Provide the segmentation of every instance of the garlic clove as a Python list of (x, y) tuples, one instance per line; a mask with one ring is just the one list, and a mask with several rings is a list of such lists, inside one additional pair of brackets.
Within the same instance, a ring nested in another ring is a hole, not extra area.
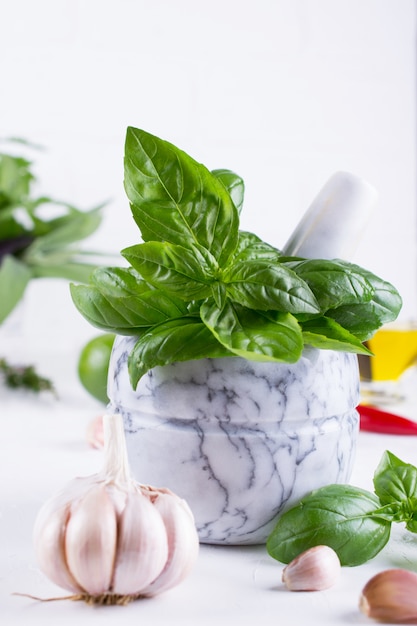
[(339, 559), (335, 551), (331, 548), (325, 545), (318, 545), (303, 552), (290, 562), (284, 569), (282, 573), (282, 580), (288, 589), (292, 591), (314, 591), (323, 590), (328, 588), (335, 584), (339, 577), (341, 567)]
[(91, 420), (88, 425), (86, 431), (86, 439), (88, 443), (92, 448), (101, 449), (104, 447), (104, 435), (103, 420), (103, 416), (100, 415)]
[(382, 622), (399, 624), (400, 623), (412, 623), (417, 624), (417, 573), (403, 569), (390, 569), (377, 574), (369, 580), (363, 589), (360, 598), (359, 607), (362, 612), (369, 617)]
[(117, 523), (115, 510), (111, 500), (106, 491), (105, 485), (99, 484), (87, 491), (84, 497), (74, 503), (71, 507), (65, 535), (65, 549), (67, 563), (70, 571), (83, 590), (92, 596), (104, 594), (109, 591), (111, 583), (117, 543)]
[(154, 490), (150, 487), (148, 493), (156, 510), (158, 510), (164, 522), (168, 536), (168, 558), (164, 569), (155, 581), (144, 590), (145, 595), (154, 595), (177, 585), (188, 575), (195, 563), (199, 552), (199, 540), (196, 531), (194, 517), (188, 505), (185, 501), (169, 490)]
[(124, 595), (134, 595), (140, 593), (141, 589), (146, 587), (162, 572), (168, 557), (168, 548), (167, 533), (161, 516), (148, 499), (138, 491), (127, 494), (126, 505), (119, 520), (119, 535), (114, 577), (112, 585), (112, 593)]
[(37, 517), (34, 529), (34, 541), (36, 558), (40, 568), (45, 575), (53, 582), (59, 586), (75, 593), (82, 592), (82, 589), (75, 580), (68, 569), (65, 556), (65, 530), (69, 515), (70, 503), (59, 503), (58, 508), (55, 501), (51, 501), (41, 509)]

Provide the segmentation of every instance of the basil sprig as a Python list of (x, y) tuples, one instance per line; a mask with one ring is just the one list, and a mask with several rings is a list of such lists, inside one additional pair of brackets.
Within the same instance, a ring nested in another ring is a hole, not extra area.
[(296, 362), (306, 344), (321, 348), (368, 354), (368, 350), (363, 344), (381, 325), (396, 318), (401, 307), (401, 298), (393, 286), (359, 267), (344, 261), (310, 260), (283, 256), (279, 250), (250, 233), (239, 230), (239, 214), (243, 205), (244, 183), (238, 175), (226, 169), (210, 171), (177, 147), (142, 130), (129, 127), (126, 136), (124, 165), (125, 186), (133, 217), (140, 230), (142, 242), (120, 252), (129, 264), (128, 268), (101, 268), (94, 273), (89, 286), (71, 285), (74, 304), (91, 324), (101, 329), (124, 335), (136, 335), (138, 339), (128, 363), (131, 382), (134, 389), (143, 374), (154, 366), (207, 357), (238, 356), (260, 361)]
[(274, 558), (284, 563), (288, 563), (303, 551), (320, 544), (328, 545), (335, 550), (338, 555), (342, 565), (351, 566), (359, 565), (371, 559), (379, 553), (389, 540), (392, 523), (396, 522), (405, 523), (406, 528), (412, 532), (417, 533), (417, 467), (402, 461), (390, 452), (385, 451), (374, 475), (374, 493), (353, 486), (332, 484), (313, 491), (280, 517), (274, 529), (267, 540), (267, 551)]
[(32, 163), (23, 157), (0, 153), (0, 324), (7, 318), (24, 296), (27, 287), (32, 279), (50, 277), (87, 282), (93, 269), (98, 266), (93, 257), (95, 253), (82, 249), (79, 243), (95, 232), (101, 224), (103, 204), (88, 211), (81, 211), (69, 204), (45, 196), (35, 197), (33, 193), (33, 184), (36, 180), (32, 170)]

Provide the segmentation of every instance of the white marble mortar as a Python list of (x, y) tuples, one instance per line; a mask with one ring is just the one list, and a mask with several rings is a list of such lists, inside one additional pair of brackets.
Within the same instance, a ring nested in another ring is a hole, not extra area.
[(215, 544), (255, 544), (265, 542), (279, 514), (310, 491), (326, 484), (347, 482), (351, 474), (355, 453), (358, 428), (359, 376), (356, 355), (307, 348), (296, 364), (260, 363), (237, 358), (203, 359), (154, 368), (140, 380), (136, 392), (131, 387), (127, 370), (127, 358), (136, 338), (117, 337), (110, 362), (108, 392), (111, 410), (123, 414), (130, 465), (137, 481), (161, 487), (168, 487), (188, 502), (194, 514), (201, 542)]

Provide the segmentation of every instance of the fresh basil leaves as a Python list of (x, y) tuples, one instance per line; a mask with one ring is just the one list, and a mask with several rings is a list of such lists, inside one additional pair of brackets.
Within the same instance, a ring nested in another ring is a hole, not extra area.
[(390, 452), (386, 452), (383, 456), (377, 469), (374, 478), (374, 487), (375, 491), (379, 497), (381, 504), (389, 509), (394, 521), (398, 521), (405, 522), (406, 528), (412, 532), (417, 532), (417, 468), (411, 464), (405, 463)]
[(213, 174), (205, 167), (171, 144), (140, 130), (130, 127), (127, 132), (125, 147), (125, 190), (130, 201), (133, 216), (140, 229), (144, 241), (160, 241), (178, 245), (188, 248), (190, 244), (199, 245), (207, 250), (217, 259), (220, 266), (225, 265), (236, 248), (238, 233), (238, 211), (229, 192), (240, 183), (239, 197), (242, 197), (242, 184), (237, 176), (230, 174), (226, 176), (225, 170)]
[(29, 282), (34, 278), (53, 277), (88, 283), (92, 271), (98, 265), (91, 263), (91, 256), (85, 261), (90, 252), (77, 248), (75, 244), (91, 235), (101, 223), (101, 206), (85, 212), (81, 211), (66, 203), (55, 201), (48, 197), (33, 197), (32, 184), (35, 180), (30, 162), (22, 157), (0, 153), (0, 324), (6, 319), (22, 298)]
[(411, 532), (417, 532), (417, 468), (400, 460), (390, 452), (386, 450), (374, 475), (374, 493), (349, 485), (329, 485), (313, 491), (280, 517), (274, 529), (267, 540), (267, 550), (272, 557), (286, 564), (303, 551), (319, 544), (324, 544), (333, 548), (338, 555), (342, 565), (355, 566), (372, 559), (388, 543), (392, 522), (403, 522)]
[(239, 215), (243, 205), (244, 183), (238, 175), (226, 169), (210, 171), (177, 147), (142, 130), (129, 127), (126, 136), (124, 166), (125, 186), (133, 217), (140, 230), (142, 242), (121, 252), (130, 265), (129, 269), (102, 268), (93, 274), (90, 286), (72, 285), (71, 292), (75, 305), (91, 324), (104, 330), (137, 336), (138, 340), (129, 360), (129, 374), (134, 389), (143, 374), (154, 366), (210, 356), (242, 356), (251, 360), (289, 362), (297, 361), (305, 345), (358, 353), (369, 353), (363, 342), (383, 324), (396, 318), (401, 307), (401, 299), (394, 287), (362, 268), (344, 261), (310, 260), (283, 256), (279, 250), (250, 233), (239, 230)]

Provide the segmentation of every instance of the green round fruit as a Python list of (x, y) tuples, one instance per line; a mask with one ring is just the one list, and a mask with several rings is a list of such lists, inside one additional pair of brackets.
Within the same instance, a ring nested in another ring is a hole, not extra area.
[(108, 333), (97, 336), (89, 341), (83, 348), (80, 354), (78, 365), (78, 375), (81, 382), (85, 389), (94, 397), (105, 404), (109, 402), (107, 394), (107, 382), (109, 362), (115, 335)]

